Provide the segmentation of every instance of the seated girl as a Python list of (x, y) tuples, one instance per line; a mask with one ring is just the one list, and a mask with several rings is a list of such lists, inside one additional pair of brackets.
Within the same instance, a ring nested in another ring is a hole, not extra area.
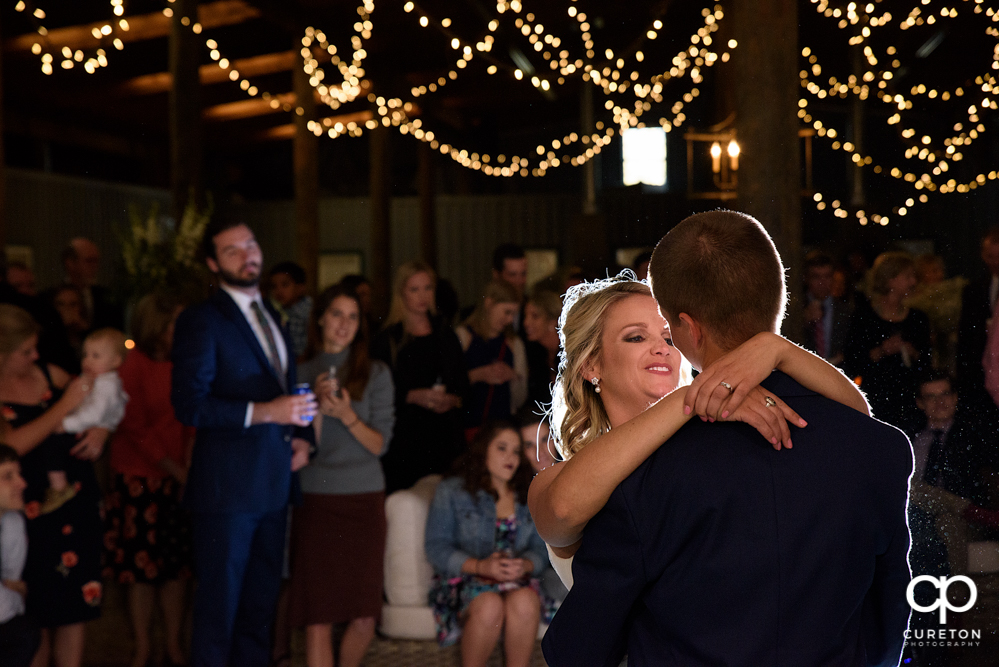
[(537, 575), (549, 565), (545, 545), (538, 534), (525, 503), (533, 470), (525, 457), (518, 427), (507, 421), (491, 421), (479, 430), (466, 452), (454, 465), (458, 474), (441, 481), (429, 510), (425, 538), (426, 554), (437, 575), (431, 595), (441, 646), (449, 646), (461, 638), (462, 664), (467, 667), (484, 666), (502, 634), (508, 667), (526, 667), (530, 662), (541, 616), (542, 602)]

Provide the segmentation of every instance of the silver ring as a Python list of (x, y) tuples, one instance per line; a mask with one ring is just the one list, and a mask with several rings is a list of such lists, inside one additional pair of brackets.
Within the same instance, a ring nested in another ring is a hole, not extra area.
[(772, 397), (770, 396), (766, 396), (765, 399), (765, 405), (768, 407), (775, 407), (777, 404), (776, 400)]
[(720, 381), (719, 385), (725, 388), (729, 391), (730, 394), (734, 393), (734, 388), (728, 383), (724, 381)]

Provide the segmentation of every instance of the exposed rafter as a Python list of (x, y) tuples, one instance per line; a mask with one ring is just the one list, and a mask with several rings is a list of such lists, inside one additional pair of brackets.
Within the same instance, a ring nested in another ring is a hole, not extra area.
[[(94, 47), (97, 41), (94, 37), (93, 30), (110, 24), (114, 29), (113, 36), (125, 42), (132, 42), (167, 37), (169, 33), (172, 19), (161, 13), (153, 13), (144, 15), (130, 16), (127, 20), (128, 30), (122, 30), (118, 25), (118, 19), (102, 21), (84, 25), (71, 26), (49, 30), (45, 37), (35, 33), (23, 34), (5, 41), (2, 49), (8, 53), (30, 53), (33, 45), (37, 43), (46, 43), (53, 49), (68, 47), (73, 50)], [(198, 21), (204, 29), (209, 29), (238, 24), (261, 16), (260, 11), (242, 0), (218, 0), (198, 6)]]
[[(325, 127), (330, 127), (340, 123), (344, 125), (353, 122), (359, 124), (363, 123), (376, 117), (372, 111), (367, 110), (346, 114), (342, 114), (323, 118), (319, 121)], [(295, 123), (291, 123), (284, 125), (276, 126), (263, 131), (259, 132), (252, 136), (252, 140), (260, 141), (275, 140), (289, 140), (293, 138), (295, 133)]]
[[(293, 51), (277, 53), (267, 54), (232, 61), (231, 68), (238, 70), (245, 77), (261, 76), (291, 70), (301, 58)], [(136, 77), (123, 82), (109, 91), (112, 94), (119, 96), (159, 94), (168, 92), (172, 84), (172, 77), (168, 71)], [(217, 64), (207, 64), (200, 67), (200, 80), (203, 85), (229, 82), (228, 70), (220, 68)]]

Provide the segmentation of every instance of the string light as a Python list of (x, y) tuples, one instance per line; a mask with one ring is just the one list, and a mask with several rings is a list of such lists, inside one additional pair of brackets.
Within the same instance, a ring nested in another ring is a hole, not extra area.
[[(846, 98), (850, 93), (864, 100), (872, 93), (895, 111), (885, 120), (889, 126), (903, 125), (900, 136), (908, 142), (904, 154), (907, 163), (914, 161), (923, 165), (915, 168), (891, 167), (875, 164), (872, 157), (862, 155), (851, 142), (839, 142), (835, 129), (824, 127), (820, 120), (814, 120), (808, 110), (808, 98), (799, 99), (798, 117), (813, 126), (818, 136), (831, 140), (830, 148), (848, 153), (857, 168), (871, 166), (873, 171), (910, 184), (916, 193), (892, 208), (892, 216), (859, 211), (855, 214), (861, 225), (872, 223), (887, 225), (894, 216), (904, 217), (915, 207), (928, 201), (928, 193), (966, 193), (997, 179), (997, 172), (981, 173), (966, 182), (959, 182), (954, 178), (943, 180), (954, 162), (960, 162), (964, 157), (962, 151), (984, 133), (986, 128), (979, 120), (982, 113), (999, 108), (995, 100), (997, 81), (990, 73), (974, 79), (981, 92), (980, 96), (964, 86), (942, 91), (920, 83), (909, 86), (908, 93), (889, 91), (890, 83), (901, 66), (894, 47), (888, 47), (885, 52), (891, 68), (876, 70), (879, 60), (869, 45), (862, 50), (870, 68), (859, 80), (852, 74), (845, 83), (830, 77), (828, 87), (820, 85), (810, 78), (821, 76), (821, 67), (807, 46), (801, 54), (809, 59), (810, 67), (800, 72), (801, 86), (818, 99), (835, 96)], [(925, 133), (917, 133), (916, 129), (904, 121), (904, 114), (914, 108), (914, 99), (923, 96), (928, 100), (961, 104), (968, 119), (968, 128), (959, 122), (953, 126), (953, 134), (940, 141)], [(830, 7), (826, 0), (811, 0), (819, 12), (828, 17), (841, 18), (839, 28), (866, 23), (875, 28), (890, 24), (890, 13), (873, 16), (874, 4), (868, 3), (861, 14), (857, 3), (848, 3), (846, 11)], [(916, 6), (897, 25), (903, 31), (916, 26), (934, 24), (939, 18), (929, 9)], [(850, 215), (837, 199), (827, 204), (821, 193), (816, 193), (814, 199), (817, 210), (830, 209), (835, 217), (846, 218)], [(860, 34), (854, 34), (848, 42), (858, 46), (871, 34), (866, 24)], [(957, 9), (945, 7), (938, 13), (940, 19), (957, 18)], [(999, 44), (993, 49), (991, 69), (999, 69)], [(999, 13), (990, 8), (984, 11), (993, 23), (999, 20)], [(985, 31), (990, 37), (999, 38), (999, 30), (990, 26)], [(974, 0), (974, 13), (982, 14), (981, 0)], [(931, 0), (921, 0), (922, 5), (928, 5)]]
[[(48, 40), (48, 29), (40, 22), (48, 16), (44, 10), (28, 0), (18, 0), (14, 10), (21, 13), (27, 13), (41, 39), (30, 47), (32, 54), (40, 57), (42, 72), (47, 75), (53, 74), (55, 58), (52, 52), (52, 47)], [(101, 45), (89, 59), (81, 48), (73, 51), (65, 47), (62, 51), (61, 67), (66, 70), (73, 69), (77, 63), (82, 63), (83, 69), (89, 74), (95, 73), (99, 68), (108, 66), (107, 52)], [(123, 0), (111, 0), (112, 11), (118, 19), (109, 22), (100, 27), (94, 27), (91, 32), (98, 44), (103, 45), (108, 37), (115, 31), (126, 32), (131, 28), (123, 16), (124, 12)], [(115, 36), (111, 43), (117, 50), (123, 50), (124, 42)]]

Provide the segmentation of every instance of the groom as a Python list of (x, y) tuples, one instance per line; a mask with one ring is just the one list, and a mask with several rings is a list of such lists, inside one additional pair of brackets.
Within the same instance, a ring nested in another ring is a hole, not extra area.
[[(807, 390), (782, 373), (774, 372), (762, 385), (804, 417), (810, 425), (794, 434), (795, 448), (778, 452), (746, 424), (689, 422), (617, 488), (604, 509), (590, 521), (573, 563), (574, 585), (542, 641), (546, 660), (551, 667), (616, 666), (626, 652), (630, 665), (797, 665), (898, 665), (909, 614), (905, 590), (909, 580), (906, 506), (913, 454), (902, 432)], [(649, 273), (654, 293), (677, 348), (701, 371), (758, 332), (779, 330), (786, 296), (783, 265), (770, 238), (756, 219), (732, 211), (713, 211), (688, 217), (663, 238), (652, 257)]]

